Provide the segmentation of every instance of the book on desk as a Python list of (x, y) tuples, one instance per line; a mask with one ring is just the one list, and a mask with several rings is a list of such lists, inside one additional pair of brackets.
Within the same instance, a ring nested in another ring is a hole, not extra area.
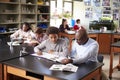
[(61, 57), (57, 55), (51, 54), (44, 52), (42, 52), (42, 55), (38, 55), (37, 53), (31, 54), (32, 56), (36, 56), (40, 58), (44, 58), (49, 60), (61, 63), (61, 60), (65, 59), (67, 57), (62, 57), (61, 55)]
[(78, 68), (78, 67), (70, 63), (65, 65), (63, 64), (54, 64), (49, 68), (50, 70), (59, 71), (63, 71), (76, 72)]
[(78, 67), (72, 64), (65, 64), (67, 65), (61, 64), (61, 62), (62, 60), (66, 58), (67, 57), (61, 57), (57, 55), (50, 54), (45, 52), (43, 52), (43, 55), (39, 55), (35, 53), (30, 55), (35, 56), (36, 56), (40, 58), (44, 58), (52, 61), (59, 62), (57, 64), (53, 64), (49, 69), (50, 70), (59, 71), (63, 71), (76, 72), (78, 68)]

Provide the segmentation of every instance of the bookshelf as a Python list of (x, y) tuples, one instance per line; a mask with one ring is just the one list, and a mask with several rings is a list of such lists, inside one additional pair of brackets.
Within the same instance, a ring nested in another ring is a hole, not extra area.
[(27, 22), (31, 24), (33, 27), (37, 27), (38, 25), (38, 27), (47, 28), (50, 24), (50, 0), (0, 0), (0, 7), (1, 7), (0, 11), (0, 15), (1, 19), (0, 20), (0, 33), (5, 34), (7, 34), (11, 33), (15, 31), (20, 27), (23, 22)]
[(50, 0), (44, 0), (44, 2), (40, 4), (38, 1), (37, 8), (37, 23), (39, 27), (41, 26), (43, 28), (48, 28), (46, 27), (50, 25)]

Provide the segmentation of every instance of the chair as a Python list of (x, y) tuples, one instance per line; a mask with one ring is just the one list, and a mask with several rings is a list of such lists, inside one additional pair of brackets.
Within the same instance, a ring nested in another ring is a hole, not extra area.
[(97, 58), (99, 62), (101, 62), (102, 63), (104, 59), (104, 56), (100, 54), (98, 54)]
[[(101, 73), (101, 80), (109, 80), (109, 79), (103, 70)], [(100, 63), (103, 63), (104, 57), (102, 54), (98, 54), (97, 58)]]

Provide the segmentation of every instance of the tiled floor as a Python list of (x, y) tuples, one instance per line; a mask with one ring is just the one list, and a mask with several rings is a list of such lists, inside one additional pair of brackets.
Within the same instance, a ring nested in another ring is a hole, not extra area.
[[(109, 76), (109, 68), (110, 60), (110, 56), (108, 55), (103, 55), (104, 57), (104, 62), (103, 60), (104, 64), (103, 68), (102, 68), (106, 75)], [(118, 71), (117, 69), (113, 71), (115, 72), (112, 74), (112, 79), (110, 80), (120, 80), (120, 71)], [(115, 55), (114, 59), (113, 63), (114, 61), (114, 65), (118, 64), (119, 58), (118, 59), (119, 55)]]

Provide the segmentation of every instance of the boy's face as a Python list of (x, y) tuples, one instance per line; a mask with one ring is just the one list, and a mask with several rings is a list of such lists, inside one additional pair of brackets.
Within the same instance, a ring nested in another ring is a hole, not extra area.
[(51, 42), (56, 43), (58, 39), (58, 34), (49, 34), (49, 38)]

